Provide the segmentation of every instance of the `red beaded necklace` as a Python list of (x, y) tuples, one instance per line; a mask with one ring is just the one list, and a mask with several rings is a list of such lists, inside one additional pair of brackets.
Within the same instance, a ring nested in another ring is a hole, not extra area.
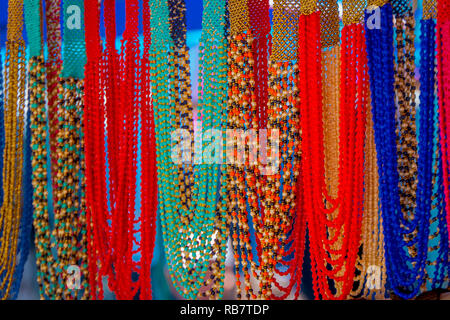
[[(151, 299), (150, 270), (155, 235), (156, 217), (155, 144), (153, 115), (150, 91), (150, 58), (148, 54), (150, 46), (150, 9), (148, 3), (144, 3), (143, 10), (144, 20), (144, 43), (145, 55), (140, 56), (138, 32), (139, 0), (126, 0), (126, 27), (122, 42), (122, 50), (119, 56), (115, 48), (116, 33), (115, 28), (115, 0), (105, 0), (104, 7), (106, 38), (106, 48), (103, 53), (99, 45), (100, 6), (94, 4), (86, 15), (86, 39), (88, 62), (86, 68), (86, 173), (87, 202), (89, 223), (89, 246), (92, 298), (103, 298), (103, 291), (101, 280), (102, 276), (109, 276), (109, 286), (118, 299), (133, 299), (139, 290), (141, 299)], [(141, 214), (135, 214), (136, 198), (139, 135), (141, 139)], [(133, 273), (139, 273), (139, 279), (136, 283), (132, 278)], [(139, 260), (135, 262), (135, 254), (140, 254)], [(105, 122), (106, 128), (107, 149), (105, 145)]]
[[(299, 51), (299, 69), (303, 76), (300, 80), (300, 105), (302, 140), (301, 174), (303, 182), (303, 189), (298, 197), (306, 217), (309, 231), (314, 289), (316, 299), (346, 299), (352, 287), (356, 260), (360, 242), (360, 232), (363, 203), (365, 119), (367, 99), (367, 77), (363, 24), (348, 21), (343, 30), (341, 64), (341, 92), (339, 122), (340, 149), (339, 166), (339, 186), (338, 199), (330, 199), (327, 193), (324, 169), (323, 128), (322, 118), (323, 106), (321, 89), (322, 85), (320, 76), (321, 72), (320, 29), (319, 14), (314, 13), (300, 20), (300, 26), (304, 28), (305, 39), (306, 49)], [(329, 286), (329, 280), (333, 281), (333, 287)], [(324, 205), (325, 200), (331, 207)]]

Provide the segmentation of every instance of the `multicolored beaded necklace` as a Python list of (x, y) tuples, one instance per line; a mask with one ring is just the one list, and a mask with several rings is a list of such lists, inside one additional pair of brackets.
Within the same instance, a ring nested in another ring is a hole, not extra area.
[[(158, 180), (160, 184), (159, 197), (161, 220), (166, 253), (169, 263), (169, 271), (178, 292), (186, 298), (195, 298), (203, 284), (207, 272), (211, 273), (212, 287), (204, 294), (212, 298), (223, 296), (224, 265), (226, 242), (228, 237), (226, 233), (226, 211), (219, 194), (224, 194), (225, 184), (220, 182), (220, 165), (203, 158), (204, 163), (194, 166), (192, 175), (188, 166), (174, 166), (170, 159), (172, 131), (194, 120), (185, 117), (190, 117), (188, 81), (189, 74), (185, 69), (187, 65), (187, 50), (185, 46), (184, 1), (164, 1), (156, 0), (151, 2), (152, 14), (152, 78), (156, 85), (152, 87), (155, 115), (157, 151)], [(203, 27), (199, 50), (200, 72), (200, 80), (198, 110), (201, 121), (202, 145), (204, 151), (208, 145), (207, 140), (212, 141), (211, 130), (223, 132), (226, 114), (226, 84), (227, 68), (225, 26), (226, 2), (221, 0), (204, 1)], [(191, 196), (190, 209), (183, 204)], [(170, 83), (164, 81), (165, 74), (170, 74)], [(180, 177), (186, 176), (188, 180), (180, 181)], [(217, 260), (211, 263), (211, 258), (215, 255)], [(212, 156), (222, 158), (220, 153)], [(179, 177), (174, 182), (173, 177)]]
[[(285, 272), (282, 266), (283, 257), (289, 255), (285, 247), (288, 242), (287, 235), (296, 212), (295, 190), (299, 172), (298, 167), (299, 161), (300, 139), (297, 122), (298, 118), (297, 100), (298, 94), (296, 82), (298, 71), (298, 66), (295, 61), (297, 57), (297, 51), (299, 7), (300, 1), (274, 1), (273, 8), (273, 40), (268, 69), (269, 73), (268, 88), (267, 129), (272, 138), (268, 141), (267, 148), (271, 150), (267, 161), (276, 172), (267, 172), (266, 182), (263, 187), (264, 195), (264, 212), (262, 229), (260, 238), (261, 244), (260, 267), (260, 286), (262, 299), (273, 298), (277, 297), (276, 291), (281, 291), (283, 297), (292, 287), (283, 288), (277, 277)], [(277, 133), (274, 138), (272, 131)], [(279, 158), (275, 153), (279, 153)]]

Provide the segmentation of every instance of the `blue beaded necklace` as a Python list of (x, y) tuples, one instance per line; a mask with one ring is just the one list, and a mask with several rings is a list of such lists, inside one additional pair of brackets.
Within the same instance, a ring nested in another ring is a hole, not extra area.
[[(433, 183), (433, 155), (435, 151), (433, 140), (435, 136), (434, 91), (434, 67), (429, 65), (434, 63), (434, 59), (424, 58), (421, 67), (422, 91), (421, 97), (420, 120), (419, 158), (418, 167), (417, 206), (412, 217), (405, 217), (402, 211), (399, 183), (400, 179), (397, 164), (396, 104), (394, 86), (394, 62), (392, 8), (390, 4), (386, 4), (381, 9), (381, 25), (379, 29), (371, 29), (366, 26), (367, 47), (369, 59), (369, 69), (373, 108), (373, 114), (379, 173), (379, 186), (383, 218), (383, 227), (385, 235), (386, 259), (386, 264), (389, 289), (395, 294), (405, 299), (413, 298), (418, 294), (424, 279), (428, 240), (430, 227), (430, 214), (432, 205)], [(425, 56), (433, 50), (428, 47), (423, 49)], [(438, 277), (443, 273), (439, 266)], [(366, 21), (370, 15), (366, 14)], [(441, 252), (440, 257), (445, 254)]]
[(439, 118), (436, 94), (436, 61), (435, 57), (436, 51), (436, 20), (431, 18), (421, 20), (421, 63), (420, 67), (421, 87), (419, 122), (419, 181), (417, 209), (425, 213), (430, 213), (429, 218), (430, 225), (429, 232), (426, 274), (428, 279), (424, 290), (433, 290), (443, 287), (448, 273), (448, 259), (449, 249), (447, 243), (448, 236), (447, 232), (443, 193), (442, 168), (440, 148)]

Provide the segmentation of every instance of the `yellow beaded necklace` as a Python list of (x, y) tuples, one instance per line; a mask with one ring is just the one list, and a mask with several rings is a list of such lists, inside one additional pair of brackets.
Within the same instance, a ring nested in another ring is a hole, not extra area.
[(18, 237), (20, 226), (22, 203), (22, 186), (23, 142), (25, 98), (25, 79), (26, 75), (25, 56), (25, 44), (22, 37), (23, 25), (23, 1), (9, 0), (8, 5), (8, 26), (6, 48), (6, 64), (5, 77), (6, 81), (5, 94), (5, 108), (4, 112), (5, 126), (5, 143), (3, 175), (4, 197), (0, 213), (0, 277), (1, 281), (0, 285), (1, 299), (5, 299), (8, 297), (16, 265), (16, 255), (18, 243)]

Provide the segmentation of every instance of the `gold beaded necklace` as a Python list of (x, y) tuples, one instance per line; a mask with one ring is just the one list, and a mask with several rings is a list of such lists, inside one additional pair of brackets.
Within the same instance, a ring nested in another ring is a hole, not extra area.
[(8, 24), (6, 48), (5, 81), (5, 103), (4, 108), (5, 130), (5, 148), (3, 160), (3, 176), (4, 198), (0, 213), (0, 229), (1, 233), (0, 244), (0, 276), (1, 280), (0, 287), (1, 299), (8, 298), (16, 265), (16, 259), (22, 207), (22, 182), (24, 115), (25, 103), (25, 79), (26, 75), (25, 56), (25, 44), (22, 36), (23, 26), (23, 1), (9, 0), (8, 5)]

